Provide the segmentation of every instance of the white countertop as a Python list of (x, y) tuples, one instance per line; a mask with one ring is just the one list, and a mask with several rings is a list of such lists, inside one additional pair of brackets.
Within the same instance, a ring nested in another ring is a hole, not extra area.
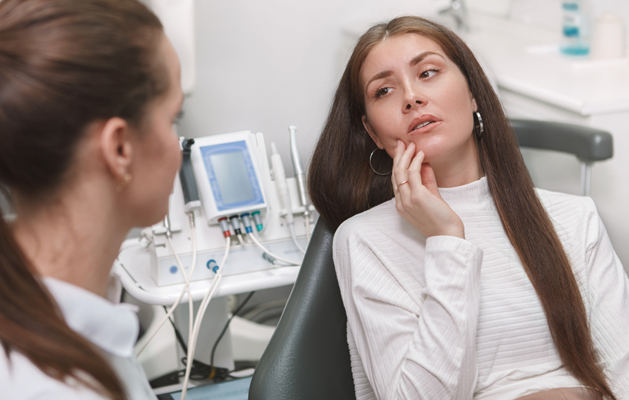
[(472, 50), (481, 57), (493, 72), (499, 88), (510, 90), (530, 97), (577, 113), (585, 116), (590, 115), (625, 111), (629, 111), (629, 63), (628, 59), (609, 61), (595, 61), (587, 57), (569, 57), (559, 53), (558, 46), (561, 40), (560, 33), (510, 20), (478, 14), (471, 14), (472, 30), (463, 36)]

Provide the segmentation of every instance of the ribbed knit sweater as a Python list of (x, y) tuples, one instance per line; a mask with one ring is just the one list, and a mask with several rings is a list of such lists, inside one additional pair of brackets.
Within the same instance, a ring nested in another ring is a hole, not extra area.
[[(394, 199), (346, 220), (336, 232), (334, 240), (334, 259), (342, 297), (348, 317), (347, 332), (357, 399), (460, 399), (499, 400), (512, 399), (551, 388), (582, 386), (563, 367), (551, 337), (546, 318), (536, 293), (504, 231), (485, 178), (457, 188), (439, 189), (441, 196), (464, 222), (466, 240), (444, 235), (426, 238), (397, 213)], [(629, 399), (629, 281), (615, 253), (591, 198), (536, 190), (551, 219), (570, 261), (584, 301), (595, 346), (615, 394), (620, 399)]]

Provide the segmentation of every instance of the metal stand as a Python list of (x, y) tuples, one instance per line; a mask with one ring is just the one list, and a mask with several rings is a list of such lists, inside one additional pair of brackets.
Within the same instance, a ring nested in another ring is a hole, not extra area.
[(590, 191), (591, 179), (591, 172), (592, 162), (582, 162), (581, 183), (581, 196), (589, 196)]

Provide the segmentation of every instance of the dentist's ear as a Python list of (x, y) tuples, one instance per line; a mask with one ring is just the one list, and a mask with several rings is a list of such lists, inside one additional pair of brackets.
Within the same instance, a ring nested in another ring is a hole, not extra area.
[(127, 121), (118, 117), (113, 117), (103, 122), (98, 129), (100, 151), (106, 166), (112, 176), (114, 182), (118, 183), (125, 180), (125, 177), (129, 172), (131, 166), (133, 153), (130, 138), (132, 133)]
[(362, 117), (362, 121), (363, 125), (370, 136), (377, 146), (379, 148), (384, 150), (384, 146), (381, 141), (376, 134), (375, 131), (369, 122), (366, 116), (364, 114)]

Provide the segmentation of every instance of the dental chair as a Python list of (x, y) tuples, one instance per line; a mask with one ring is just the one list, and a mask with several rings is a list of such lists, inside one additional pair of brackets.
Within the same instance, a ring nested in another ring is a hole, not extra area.
[(350, 358), (346, 335), (346, 326), (347, 320), (340, 293), (332, 257), (332, 243), (334, 232), (319, 218), (309, 244), (297, 279), (279, 323), (254, 373), (249, 392), (249, 400), (330, 400), (355, 399), (353, 380), (350, 365)]
[[(275, 332), (254, 373), (249, 392), (249, 400), (354, 400), (355, 396), (346, 333), (347, 320), (340, 293), (332, 258), (332, 243), (334, 233), (320, 217), (315, 228), (294, 287)], [(613, 154), (613, 140), (609, 133), (588, 127), (551, 122), (513, 119), (511, 123), (522, 147), (559, 151), (575, 155), (583, 163), (582, 186), (585, 195), (589, 189), (589, 170), (593, 162), (611, 158)]]

